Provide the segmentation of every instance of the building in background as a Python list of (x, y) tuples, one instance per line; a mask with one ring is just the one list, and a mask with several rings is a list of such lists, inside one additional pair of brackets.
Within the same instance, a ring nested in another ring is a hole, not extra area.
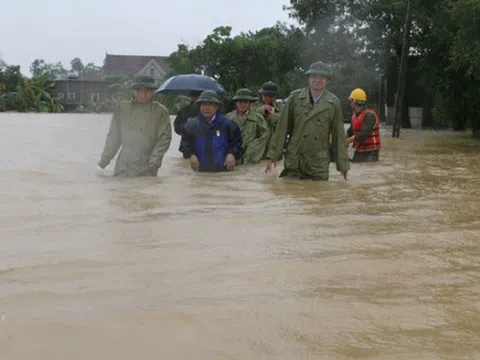
[(160, 81), (168, 74), (169, 69), (166, 61), (167, 57), (159, 56), (147, 56), (125, 55), (118, 55), (106, 54), (103, 67), (103, 72), (104, 78), (108, 78), (120, 76), (129, 76), (134, 77), (138, 75), (147, 75), (152, 77), (158, 81)]
[(71, 111), (75, 109), (87, 109), (92, 111), (98, 111), (102, 104), (109, 103), (114, 95), (111, 86), (116, 79), (123, 77), (127, 77), (132, 79), (139, 75), (147, 75), (156, 79), (159, 84), (168, 73), (169, 69), (166, 59), (168, 57), (158, 56), (116, 55), (110, 54), (106, 54), (103, 65), (103, 72), (98, 74), (88, 75), (70, 73), (67, 79), (63, 79), (55, 80), (55, 90), (57, 95), (57, 99), (64, 105), (66, 111)]

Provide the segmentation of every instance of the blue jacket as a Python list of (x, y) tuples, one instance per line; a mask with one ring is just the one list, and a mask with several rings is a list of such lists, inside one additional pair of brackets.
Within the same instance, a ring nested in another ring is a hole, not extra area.
[(191, 119), (185, 124), (180, 147), (184, 157), (188, 159), (192, 155), (196, 155), (199, 161), (200, 171), (211, 172), (227, 171), (226, 167), (224, 164), (227, 154), (231, 153), (237, 161), (243, 156), (242, 137), (240, 128), (231, 120), (225, 117), (221, 112), (217, 112), (213, 121), (210, 123), (200, 114), (196, 117)]

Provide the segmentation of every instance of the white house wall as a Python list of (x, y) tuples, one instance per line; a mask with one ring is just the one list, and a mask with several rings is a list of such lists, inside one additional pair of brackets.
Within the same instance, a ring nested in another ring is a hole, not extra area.
[(151, 76), (156, 79), (163, 79), (166, 74), (166, 73), (163, 69), (158, 63), (155, 59), (151, 59), (143, 68), (137, 75), (144, 75)]

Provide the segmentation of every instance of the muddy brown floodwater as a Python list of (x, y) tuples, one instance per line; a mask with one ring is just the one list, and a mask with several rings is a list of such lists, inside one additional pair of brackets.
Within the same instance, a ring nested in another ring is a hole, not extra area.
[(386, 129), (381, 163), (373, 165), (353, 165), (347, 183), (331, 165), (331, 180), (327, 183), (284, 181), (263, 173), (264, 164), (241, 168), (231, 174), (193, 174), (178, 151), (178, 136), (174, 138), (158, 178), (112, 179), (112, 163), (105, 173), (96, 167), (108, 127), (109, 115), (74, 115), (0, 114), (0, 135), (0, 359), (5, 360), (124, 360), (302, 359), (441, 360), (480, 359), (480, 144), (465, 136), (444, 132), (402, 130), (402, 139), (393, 139)]

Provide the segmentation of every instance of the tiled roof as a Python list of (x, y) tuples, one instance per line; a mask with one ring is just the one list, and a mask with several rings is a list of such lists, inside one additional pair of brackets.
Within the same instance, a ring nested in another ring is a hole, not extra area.
[(117, 55), (107, 54), (104, 63), (104, 76), (114, 76), (128, 74), (136, 74), (143, 69), (143, 68), (152, 58), (155, 59), (164, 71), (165, 73), (169, 73), (169, 68), (166, 61), (167, 57), (163, 56), (148, 56), (126, 55)]

